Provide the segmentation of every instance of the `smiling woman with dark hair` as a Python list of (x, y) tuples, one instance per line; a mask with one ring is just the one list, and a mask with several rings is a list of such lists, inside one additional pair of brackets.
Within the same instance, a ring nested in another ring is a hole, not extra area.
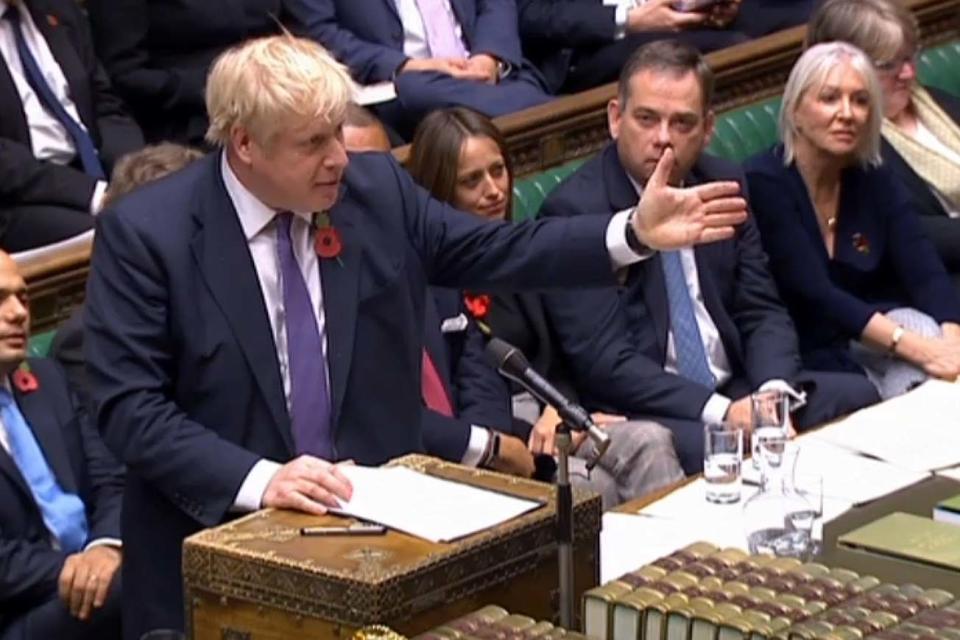
[(796, 324), (805, 366), (825, 370), (864, 370), (884, 398), (897, 395), (929, 377), (956, 379), (960, 369), (960, 301), (933, 246), (922, 232), (909, 198), (896, 178), (880, 163), (881, 91), (873, 66), (865, 54), (846, 42), (815, 45), (800, 56), (787, 81), (780, 118), (782, 145), (748, 162), (747, 171), (753, 209), (783, 297)]

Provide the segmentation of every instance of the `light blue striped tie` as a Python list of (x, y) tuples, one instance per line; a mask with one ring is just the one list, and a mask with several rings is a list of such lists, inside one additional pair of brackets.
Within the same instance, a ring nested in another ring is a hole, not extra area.
[(715, 387), (716, 381), (710, 370), (706, 353), (683, 270), (679, 251), (664, 251), (660, 253), (669, 305), (671, 329), (676, 353), (678, 373), (685, 378), (711, 388)]
[(0, 388), (0, 414), (9, 439), (11, 456), (25, 479), (40, 510), (44, 523), (57, 540), (62, 551), (72, 553), (79, 551), (87, 540), (88, 528), (84, 505), (78, 496), (64, 491), (57, 481), (33, 433), (16, 404), (11, 392), (4, 388)]

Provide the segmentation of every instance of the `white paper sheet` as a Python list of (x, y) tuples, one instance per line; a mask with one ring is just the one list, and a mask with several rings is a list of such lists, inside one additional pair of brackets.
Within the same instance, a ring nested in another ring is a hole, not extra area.
[(960, 467), (955, 467), (948, 469), (938, 470), (935, 475), (946, 477), (960, 482)]
[(809, 437), (824, 441), (881, 459), (904, 469), (928, 471), (960, 465), (960, 385), (932, 379), (911, 392), (857, 412), (834, 424), (810, 433)]
[(382, 82), (359, 86), (355, 98), (357, 104), (364, 106), (386, 102), (395, 99), (397, 95), (394, 83), (391, 81), (384, 81)]
[[(929, 476), (927, 472), (902, 469), (885, 462), (865, 457), (847, 449), (832, 444), (826, 441), (804, 436), (795, 441), (799, 449), (795, 477), (801, 490), (810, 491), (816, 489), (808, 480), (822, 476), (824, 496), (841, 500), (859, 505), (920, 481)], [(750, 463), (744, 463), (743, 476), (746, 481), (756, 484), (760, 483), (760, 472)]]
[(345, 465), (338, 468), (349, 478), (353, 486), (353, 497), (336, 512), (375, 522), (435, 542), (448, 542), (494, 526), (537, 508), (539, 503), (430, 476), (402, 467), (377, 468)]

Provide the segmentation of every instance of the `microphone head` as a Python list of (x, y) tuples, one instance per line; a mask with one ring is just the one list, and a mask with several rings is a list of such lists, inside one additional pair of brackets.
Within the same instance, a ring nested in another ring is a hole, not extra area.
[(528, 361), (520, 350), (504, 340), (494, 337), (489, 340), (485, 349), (485, 353), (490, 364), (503, 374), (512, 377), (517, 377), (522, 375), (529, 367)]

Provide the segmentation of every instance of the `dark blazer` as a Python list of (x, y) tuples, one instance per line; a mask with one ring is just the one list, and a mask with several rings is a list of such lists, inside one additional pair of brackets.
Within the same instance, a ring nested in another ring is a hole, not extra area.
[[(353, 0), (286, 0), (285, 5), (300, 30), (326, 47), (342, 62), (348, 66), (354, 78), (363, 85), (392, 79), (395, 72), (407, 58), (403, 51), (404, 35), (395, 0), (368, 0), (360, 3)], [(450, 0), (453, 10), (461, 26), (466, 44), (472, 53), (488, 53), (519, 68), (522, 62), (515, 0)]]
[(848, 341), (859, 337), (872, 314), (908, 305), (930, 315), (939, 322), (960, 320), (960, 302), (935, 251), (919, 225), (908, 196), (894, 176), (885, 167), (865, 169), (857, 165), (844, 170), (838, 211), (834, 257), (829, 259), (807, 189), (794, 164), (785, 168), (781, 145), (747, 162), (747, 173), (756, 216), (772, 268), (785, 301), (796, 323), (805, 364), (824, 370), (857, 370), (848, 356)]
[[(881, 150), (884, 164), (896, 177), (906, 189), (910, 203), (915, 212), (920, 215), (921, 226), (936, 248), (947, 269), (952, 272), (960, 272), (960, 221), (949, 217), (941, 203), (931, 190), (927, 182), (919, 176), (884, 137)], [(960, 98), (931, 87), (926, 87), (930, 94), (947, 114), (960, 126)]]
[[(184, 536), (224, 521), (248, 472), (260, 457), (286, 463), (295, 453), (272, 332), (245, 237), (221, 179), (219, 154), (213, 154), (180, 172), (138, 189), (99, 217), (87, 294), (86, 343), (89, 383), (99, 425), (109, 445), (130, 467), (124, 506), (125, 556), (124, 561), (125, 621), (135, 620), (124, 633), (134, 639), (150, 628), (182, 626), (180, 548)], [(346, 170), (341, 198), (330, 214), (345, 247), (337, 260), (321, 260), (336, 458), (376, 465), (404, 453), (422, 450), (420, 374), (427, 282), (445, 287), (474, 289), (593, 285), (614, 282), (605, 243), (606, 216), (516, 224), (488, 222), (433, 201), (388, 154), (356, 154)]]
[[(423, 439), (426, 452), (459, 463), (467, 449), (472, 425), (487, 427), (506, 433), (511, 433), (512, 422), (510, 394), (506, 382), (485, 359), (483, 338), (474, 321), (470, 320), (459, 291), (431, 286), (430, 294), (425, 304), (424, 345), (434, 362), (454, 405), (455, 417), (448, 417), (427, 409), (423, 413)], [(441, 330), (445, 320), (462, 318), (468, 322), (464, 328)]]
[[(108, 173), (119, 156), (144, 146), (140, 128), (127, 114), (121, 101), (113, 93), (106, 75), (97, 61), (85, 17), (74, 0), (23, 0), (67, 79), (72, 97), (81, 120), (92, 137)], [(89, 209), (96, 181), (78, 169), (37, 160), (33, 156), (28, 126), (20, 98), (4, 60), (0, 56), (0, 212), (7, 207), (32, 204), (56, 205), (85, 211)], [(0, 225), (5, 224), (5, 217), (0, 213)]]
[[(634, 415), (697, 419), (714, 390), (664, 371), (669, 323), (669, 311), (660, 258), (656, 255), (630, 267), (625, 286), (574, 292), (552, 292), (544, 295), (549, 314), (585, 404), (593, 408)], [(752, 218), (736, 230), (735, 238), (694, 248), (701, 290), (707, 310), (716, 324), (731, 365), (734, 381), (745, 381), (750, 390), (771, 379), (793, 380), (800, 368), (794, 327), (779, 298)], [(611, 143), (555, 190), (543, 205), (543, 216), (594, 217), (576, 214), (614, 212), (634, 206), (639, 199), (619, 160), (615, 143)], [(688, 184), (724, 179), (744, 182), (739, 166), (703, 154), (686, 180)]]
[(169, 140), (197, 145), (202, 143), (207, 126), (204, 92), (207, 71), (216, 56), (229, 47), (248, 39), (278, 32), (282, 0), (94, 0), (86, 0), (98, 55), (119, 93), (130, 105), (151, 141)]
[[(120, 539), (120, 519), (123, 472), (83, 413), (73, 401), (62, 373), (54, 362), (46, 359), (29, 359), (30, 366), (39, 383), (38, 390), (24, 394), (14, 389), (14, 395), (21, 412), (32, 429), (50, 467), (63, 490), (79, 495), (86, 508), (90, 540), (107, 537)], [(0, 567), (0, 636), (12, 613), (24, 613), (57, 597), (57, 581), (67, 554), (51, 547), (49, 532), (27, 484), (11, 456), (0, 447)]]

